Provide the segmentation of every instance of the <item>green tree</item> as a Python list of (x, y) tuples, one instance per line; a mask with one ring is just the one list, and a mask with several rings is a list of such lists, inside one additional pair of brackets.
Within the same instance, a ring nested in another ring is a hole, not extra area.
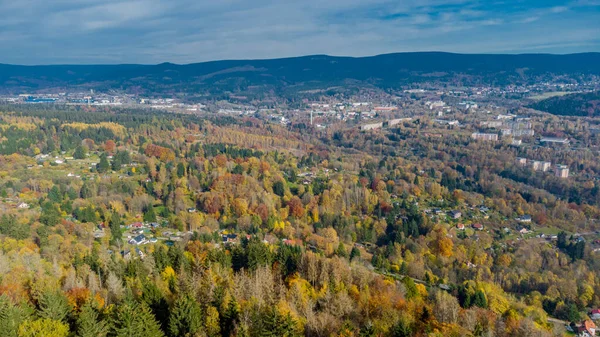
[(122, 237), (122, 234), (120, 226), (122, 225), (122, 221), (118, 213), (114, 212), (112, 212), (109, 223), (109, 225), (111, 233), (111, 241), (114, 245), (115, 244), (121, 241)]
[(62, 196), (60, 192), (60, 189), (56, 185), (52, 187), (48, 193), (48, 199), (53, 202), (58, 204), (59, 203), (62, 201)]
[(344, 257), (344, 258), (348, 256), (346, 250), (346, 249), (343, 243), (341, 242), (340, 241), (337, 249), (336, 252), (337, 256)]
[(350, 253), (350, 261), (352, 261), (357, 258), (360, 259), (361, 254), (359, 249), (357, 247), (353, 247)]
[(144, 213), (143, 220), (146, 222), (156, 222), (157, 218), (155, 213), (154, 208), (151, 204), (150, 207), (149, 205)]
[(42, 318), (46, 318), (51, 320), (58, 321), (66, 322), (67, 318), (72, 310), (67, 298), (59, 291), (47, 291), (42, 293), (37, 297), (38, 315)]
[(108, 324), (104, 320), (100, 319), (98, 312), (94, 308), (89, 301), (82, 307), (82, 308), (77, 318), (77, 337), (102, 337), (107, 336), (109, 329)]
[(28, 318), (32, 316), (32, 312), (31, 308), (24, 306), (20, 306), (12, 304), (10, 299), (6, 295), (2, 295), (0, 298), (0, 329), (2, 336), (9, 337), (18, 337), (18, 330), (21, 323), (28, 319)]
[(40, 222), (48, 226), (54, 226), (58, 224), (61, 220), (61, 212), (59, 208), (54, 202), (47, 201), (42, 204), (42, 211), (40, 217)]
[(97, 171), (100, 173), (104, 173), (108, 171), (111, 167), (107, 158), (107, 155), (104, 153), (102, 153), (100, 157), (100, 161), (97, 165)]
[(113, 316), (111, 336), (112, 335), (120, 337), (163, 337), (164, 333), (160, 329), (159, 325), (149, 308), (144, 302), (138, 303), (129, 298), (125, 300), (122, 304), (118, 306)]
[(73, 154), (74, 159), (85, 159), (87, 155), (87, 150), (84, 146), (80, 145), (75, 149), (74, 156)]
[(487, 308), (488, 304), (487, 303), (487, 299), (484, 292), (481, 290), (477, 290), (475, 293), (473, 300), (473, 305), (474, 305), (481, 308)]
[(284, 184), (280, 179), (273, 184), (273, 193), (281, 197), (283, 197), (285, 193), (285, 186)]
[(174, 337), (181, 336), (195, 336), (202, 328), (202, 313), (200, 305), (192, 298), (185, 294), (177, 299), (171, 312), (169, 320), (169, 335)]

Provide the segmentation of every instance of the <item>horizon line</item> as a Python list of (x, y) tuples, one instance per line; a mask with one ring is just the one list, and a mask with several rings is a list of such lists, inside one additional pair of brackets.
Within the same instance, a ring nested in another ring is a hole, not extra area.
[(600, 54), (600, 51), (593, 51), (561, 54), (559, 53), (464, 53), (440, 51), (408, 51), (406, 52), (394, 52), (371, 55), (361, 56), (336, 55), (322, 54), (314, 54), (294, 56), (267, 58), (229, 59), (219, 59), (187, 63), (175, 63), (167, 61), (159, 63), (72, 63), (24, 64), (4, 63), (0, 62), (0, 66), (27, 67), (41, 67), (64, 66), (153, 66), (168, 65), (183, 66), (221, 62), (241, 62), (246, 61), (250, 62), (261, 61), (286, 60), (313, 57), (326, 57), (352, 59), (364, 59), (384, 56), (406, 54), (442, 54), (468, 56), (568, 56), (594, 54)]

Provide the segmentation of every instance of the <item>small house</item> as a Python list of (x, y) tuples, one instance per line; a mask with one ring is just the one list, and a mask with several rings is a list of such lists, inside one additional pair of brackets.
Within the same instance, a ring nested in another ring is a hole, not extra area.
[(142, 234), (139, 235), (135, 237), (130, 240), (129, 239), (129, 244), (136, 245), (142, 245), (146, 243), (147, 243), (146, 237)]
[(456, 228), (458, 229), (456, 230), (465, 230), (465, 225), (461, 223), (457, 224)]
[(18, 209), (28, 209), (30, 207), (27, 203), (23, 202), (20, 202), (17, 206)]
[(528, 223), (532, 221), (532, 219), (531, 215), (524, 215), (515, 219), (518, 221), (524, 223)]
[(581, 323), (581, 326), (578, 327), (578, 331), (580, 336), (595, 336), (596, 328), (596, 327), (593, 321), (589, 320), (586, 320)]
[(453, 210), (449, 212), (449, 216), (453, 219), (457, 219), (461, 218), (462, 214), (460, 211), (456, 210)]
[(473, 229), (478, 230), (480, 231), (484, 229), (484, 226), (482, 224), (478, 223), (474, 224), (472, 226)]
[(590, 314), (590, 318), (593, 320), (600, 320), (600, 309), (593, 309)]

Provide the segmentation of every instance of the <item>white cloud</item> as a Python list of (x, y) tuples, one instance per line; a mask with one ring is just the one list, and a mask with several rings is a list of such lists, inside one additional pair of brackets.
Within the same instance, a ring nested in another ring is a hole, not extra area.
[(0, 40), (3, 44), (0, 63), (157, 63), (166, 61), (184, 63), (219, 59), (264, 58), (312, 54), (363, 55), (401, 51), (440, 50), (459, 52), (492, 52), (541, 50), (562, 53), (589, 50), (600, 50), (598, 12), (594, 0), (581, 0), (562, 6), (524, 7), (524, 2), (500, 4), (489, 2), (483, 5), (473, 0), (416, 0), (402, 1), (380, 0), (278, 0), (222, 0), (218, 1), (196, 0), (53, 0), (0, 0)]

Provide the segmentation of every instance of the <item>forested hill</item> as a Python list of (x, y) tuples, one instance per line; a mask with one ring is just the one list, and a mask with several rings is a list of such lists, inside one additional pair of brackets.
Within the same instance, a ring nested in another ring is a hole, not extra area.
[(397, 87), (412, 82), (429, 81), (497, 84), (527, 82), (558, 74), (580, 75), (600, 74), (600, 53), (588, 53), (564, 55), (534, 54), (512, 55), (492, 55), (458, 54), (435, 52), (400, 53), (358, 58), (323, 56), (310, 56), (282, 59), (217, 61), (184, 65), (165, 63), (157, 65), (62, 65), (34, 66), (0, 65), (0, 90), (6, 92), (17, 92), (76, 87), (102, 89), (112, 88), (151, 93), (187, 92), (216, 94), (228, 91), (241, 92), (248, 90), (272, 89), (297, 91), (311, 89), (323, 89), (338, 85), (357, 86)]
[(537, 110), (548, 112), (555, 115), (572, 116), (600, 116), (600, 91), (596, 92), (571, 94), (569, 95), (549, 98), (533, 104), (530, 106)]

